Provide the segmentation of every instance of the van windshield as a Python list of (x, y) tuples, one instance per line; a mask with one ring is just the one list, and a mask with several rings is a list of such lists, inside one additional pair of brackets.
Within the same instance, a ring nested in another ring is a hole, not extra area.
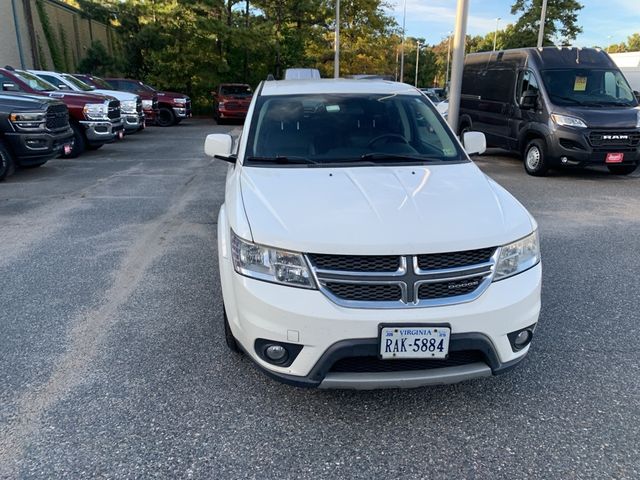
[(246, 155), (246, 162), (328, 164), (362, 162), (369, 164), (378, 163), (411, 163), (468, 161), (440, 115), (423, 95), (399, 94), (306, 94), (304, 95), (264, 96), (259, 98), (249, 134)]
[(614, 106), (629, 107), (636, 106), (637, 102), (633, 93), (626, 80), (620, 71), (611, 69), (556, 69), (542, 71), (542, 79), (552, 102), (562, 106), (578, 106), (601, 107)]

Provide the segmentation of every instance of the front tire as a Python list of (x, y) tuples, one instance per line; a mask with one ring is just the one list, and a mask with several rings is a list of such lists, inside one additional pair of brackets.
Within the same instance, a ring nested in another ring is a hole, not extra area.
[(166, 127), (173, 126), (176, 122), (175, 114), (171, 109), (166, 107), (161, 107), (157, 119), (157, 125), (161, 127)]
[(549, 168), (546, 150), (546, 146), (543, 140), (539, 139), (533, 139), (526, 145), (524, 152), (524, 166), (527, 173), (533, 176), (545, 176), (548, 174)]
[(631, 165), (606, 165), (611, 174), (616, 175), (628, 175), (632, 173), (636, 170), (638, 166), (639, 165), (635, 164)]
[(13, 173), (15, 169), (15, 162), (11, 153), (0, 140), (0, 181), (2, 181)]
[(79, 157), (83, 153), (84, 153), (87, 147), (87, 142), (85, 138), (84, 134), (79, 125), (75, 123), (71, 123), (71, 127), (73, 131), (74, 135), (74, 143), (71, 152), (67, 155), (62, 154), (62, 158), (75, 158)]

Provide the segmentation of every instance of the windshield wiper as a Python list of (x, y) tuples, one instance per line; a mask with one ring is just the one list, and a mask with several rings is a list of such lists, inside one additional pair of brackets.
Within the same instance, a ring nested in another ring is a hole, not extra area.
[(432, 156), (428, 156), (405, 154), (395, 154), (379, 152), (374, 152), (372, 153), (366, 153), (361, 156), (360, 160), (378, 161), (393, 160), (418, 161), (437, 161), (442, 159), (440, 157)]
[(281, 164), (317, 164), (318, 162), (314, 160), (305, 157), (295, 156), (276, 156), (272, 157), (260, 156), (250, 156), (245, 160), (250, 161)]
[(575, 104), (580, 105), (584, 105), (582, 102), (570, 97), (567, 97), (555, 95), (552, 94), (551, 96), (556, 99), (572, 102)]

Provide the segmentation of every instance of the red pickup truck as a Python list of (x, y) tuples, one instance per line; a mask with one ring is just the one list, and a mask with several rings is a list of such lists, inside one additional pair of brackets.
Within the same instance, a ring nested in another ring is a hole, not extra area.
[(51, 84), (28, 72), (0, 67), (0, 78), (2, 86), (2, 91), (16, 91), (47, 96), (61, 100), (67, 106), (69, 113), (69, 122), (74, 133), (74, 142), (70, 152), (65, 152), (65, 157), (74, 158), (80, 155), (87, 149), (96, 149), (107, 143), (123, 137), (124, 131), (123, 121), (121, 117), (120, 104), (117, 99), (100, 94), (78, 93), (59, 90)]
[(221, 124), (228, 120), (234, 119), (243, 120), (246, 118), (247, 112), (252, 99), (252, 92), (251, 88), (248, 84), (234, 83), (225, 83), (220, 85), (212, 92), (213, 100), (213, 115), (218, 124)]
[[(135, 92), (142, 98), (142, 106), (145, 118), (145, 126), (156, 124), (159, 114), (158, 95), (153, 92), (147, 91)], [(129, 91), (118, 87), (118, 85), (107, 82), (106, 80), (92, 75), (84, 74), (73, 74), (73, 76), (88, 84), (97, 88), (127, 91)]]

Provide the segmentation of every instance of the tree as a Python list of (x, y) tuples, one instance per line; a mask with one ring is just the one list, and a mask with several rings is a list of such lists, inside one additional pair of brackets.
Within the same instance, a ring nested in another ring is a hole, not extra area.
[[(570, 44), (583, 29), (577, 24), (578, 12), (584, 7), (576, 0), (548, 0), (545, 24), (543, 46), (550, 46), (556, 44)], [(538, 34), (543, 0), (516, 0), (511, 9), (512, 15), (521, 14), (514, 27), (505, 37), (504, 48), (516, 48), (537, 46)]]

